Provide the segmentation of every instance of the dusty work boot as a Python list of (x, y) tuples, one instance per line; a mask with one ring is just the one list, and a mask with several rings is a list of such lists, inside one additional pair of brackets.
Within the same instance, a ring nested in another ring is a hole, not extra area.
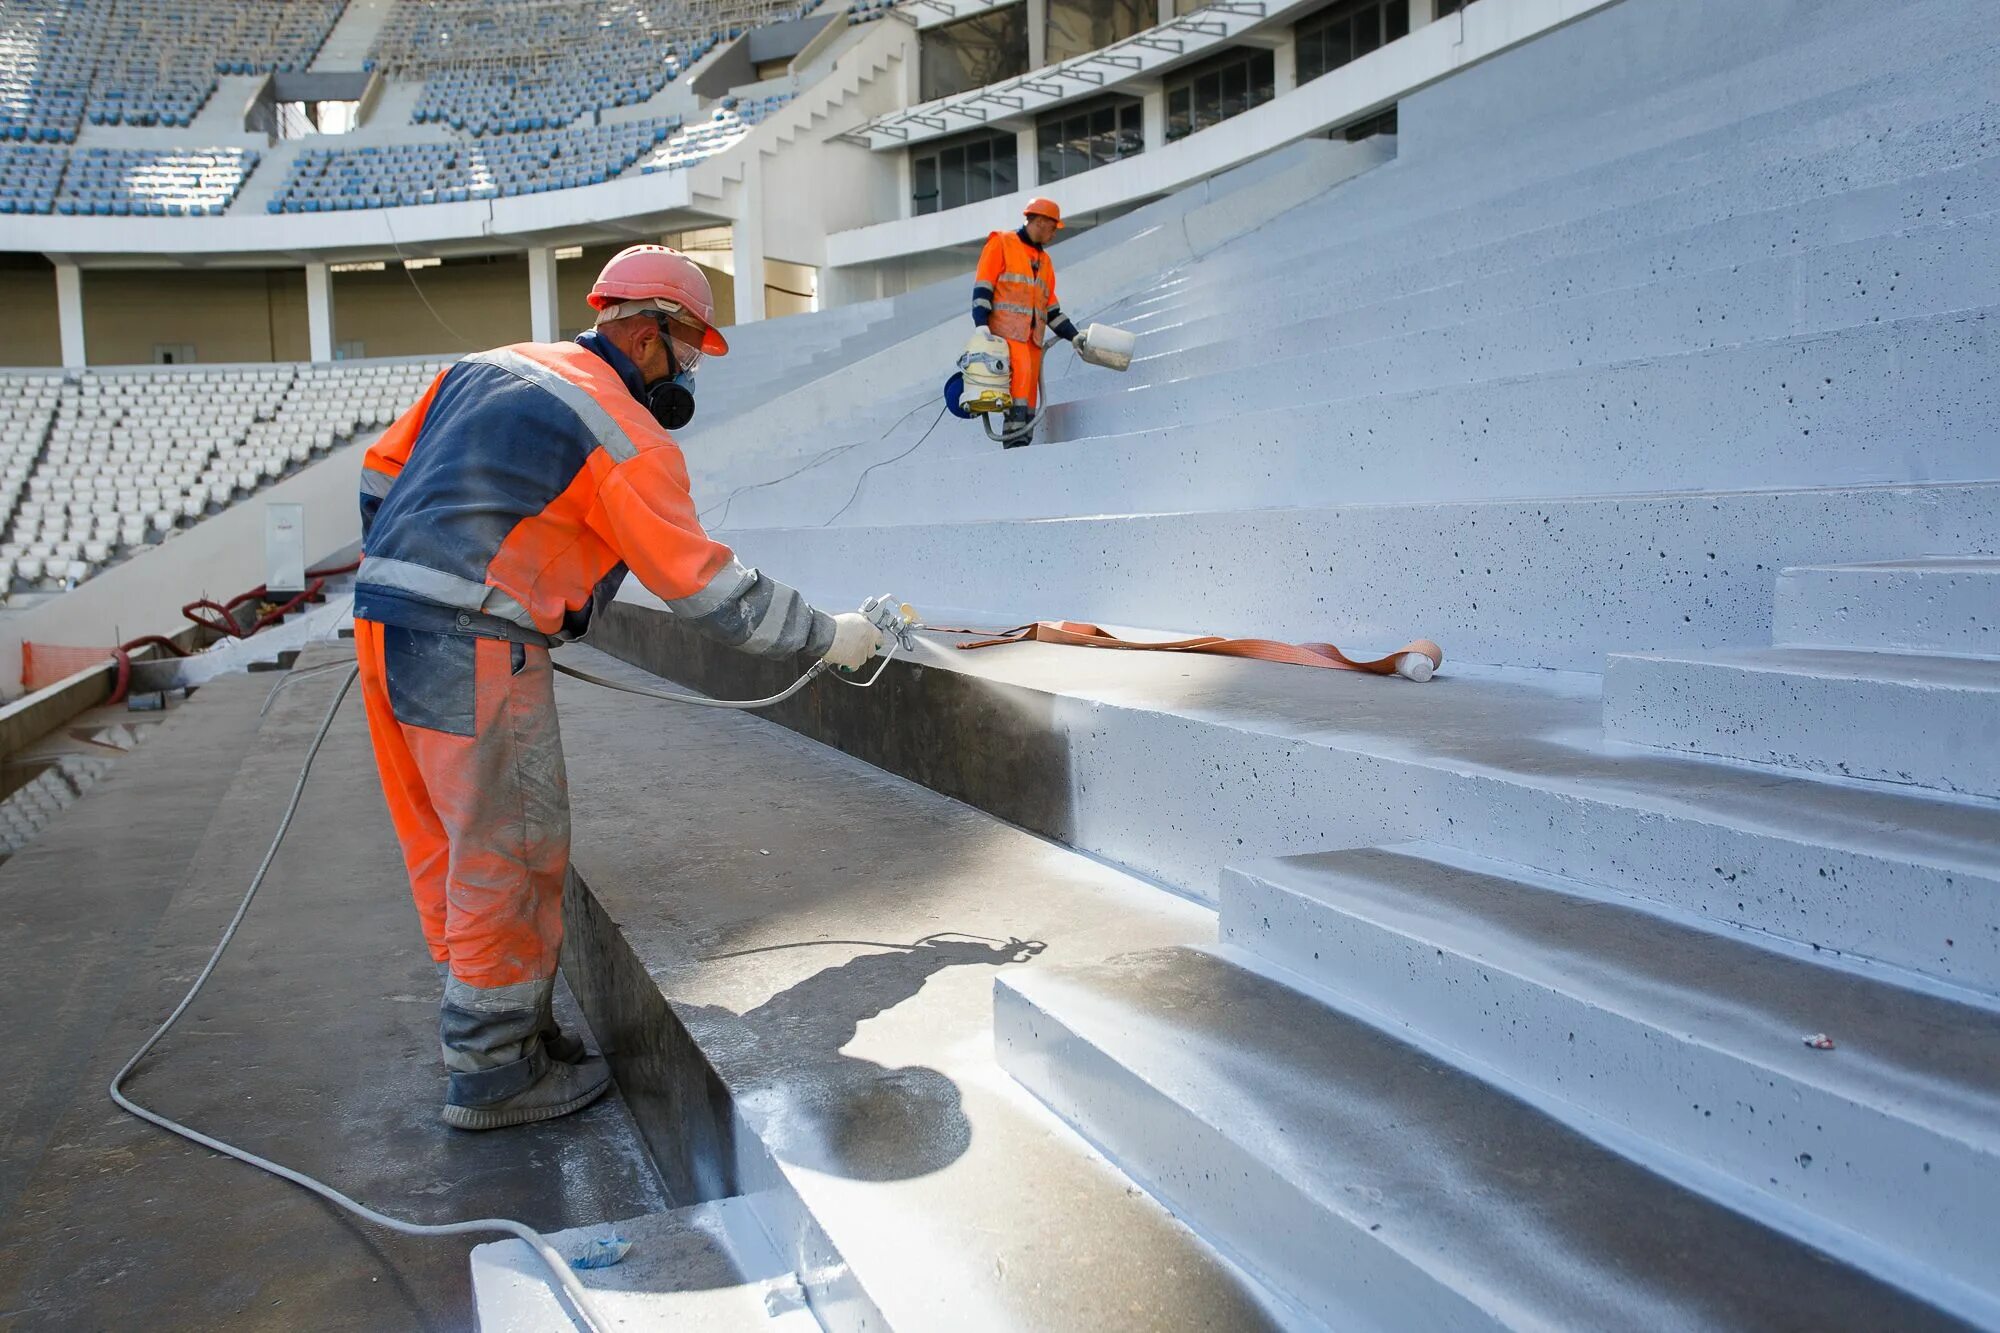
[(1013, 448), (1024, 447), (1032, 443), (1036, 415), (1033, 410), (1022, 406), (1008, 408), (1005, 418), (1005, 438), (1003, 448)]
[(459, 1129), (479, 1131), (537, 1122), (557, 1118), (581, 1110), (602, 1096), (610, 1086), (609, 1066), (600, 1058), (588, 1058), (573, 1064), (551, 1059), (546, 1061), (541, 1076), (528, 1087), (499, 1101), (478, 1105), (462, 1105), (448, 1099), (441, 1114), (445, 1123)]

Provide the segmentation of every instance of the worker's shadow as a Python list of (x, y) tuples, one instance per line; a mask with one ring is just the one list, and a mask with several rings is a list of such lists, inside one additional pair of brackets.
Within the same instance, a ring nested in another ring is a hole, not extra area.
[(739, 1017), (765, 1055), (761, 1106), (744, 1108), (759, 1120), (765, 1144), (784, 1161), (850, 1179), (887, 1180), (915, 1177), (945, 1167), (966, 1151), (971, 1133), (957, 1085), (944, 1073), (924, 1065), (889, 1066), (842, 1052), (865, 1021), (884, 1014), (916, 996), (929, 979), (948, 968), (967, 966), (995, 967), (1028, 961), (1046, 947), (1042, 941), (992, 940), (946, 932), (907, 945), (873, 944), (874, 950), (807, 977)]

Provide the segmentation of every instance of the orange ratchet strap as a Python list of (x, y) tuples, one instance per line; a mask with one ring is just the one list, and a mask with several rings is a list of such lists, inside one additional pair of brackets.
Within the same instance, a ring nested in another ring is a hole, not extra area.
[(1434, 669), (1442, 665), (1443, 651), (1433, 640), (1417, 639), (1385, 656), (1369, 660), (1355, 660), (1330, 643), (1293, 644), (1264, 639), (1231, 639), (1213, 635), (1159, 643), (1122, 639), (1091, 623), (1042, 621), (999, 632), (965, 630), (945, 632), (989, 633), (993, 636), (955, 646), (968, 650), (1029, 641), (1121, 650), (1199, 653), (1380, 675), (1394, 674), (1396, 661), (1405, 653), (1418, 653), (1430, 658)]

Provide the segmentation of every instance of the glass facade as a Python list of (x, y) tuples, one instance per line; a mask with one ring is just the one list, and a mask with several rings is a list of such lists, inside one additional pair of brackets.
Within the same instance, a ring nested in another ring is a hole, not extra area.
[(1297, 83), (1304, 84), (1409, 33), (1409, 0), (1340, 0), (1295, 24)]
[(1066, 107), (1037, 121), (1038, 183), (1046, 185), (1143, 151), (1142, 107), (1139, 99), (1114, 95)]
[(976, 89), (1027, 72), (1029, 43), (1025, 4), (1010, 4), (970, 18), (924, 30), (920, 35), (920, 97), (924, 102)]
[(1018, 151), (1015, 135), (987, 130), (928, 143), (912, 149), (912, 215), (923, 215), (980, 202), (1019, 190)]
[(1275, 93), (1275, 62), (1273, 52), (1262, 48), (1241, 48), (1229, 50), (1201, 64), (1172, 74), (1165, 88), (1167, 116), (1166, 139), (1172, 142), (1271, 100)]
[(1158, 0), (1047, 0), (1046, 40), (1048, 61), (1052, 63), (1079, 57), (1155, 26), (1159, 20)]

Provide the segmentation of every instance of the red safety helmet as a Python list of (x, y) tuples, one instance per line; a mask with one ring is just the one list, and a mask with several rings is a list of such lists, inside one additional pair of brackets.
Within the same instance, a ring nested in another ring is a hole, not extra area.
[(1030, 200), (1024, 209), (1024, 217), (1044, 216), (1053, 221), (1058, 229), (1062, 229), (1064, 225), (1062, 221), (1060, 208), (1054, 201), (1040, 196)]
[(700, 267), (679, 251), (661, 244), (632, 245), (613, 256), (601, 271), (587, 299), (595, 311), (604, 312), (628, 303), (660, 302), (659, 308), (701, 327), (699, 346), (704, 354), (720, 356), (728, 353), (728, 342), (714, 325), (714, 304), (710, 284)]

